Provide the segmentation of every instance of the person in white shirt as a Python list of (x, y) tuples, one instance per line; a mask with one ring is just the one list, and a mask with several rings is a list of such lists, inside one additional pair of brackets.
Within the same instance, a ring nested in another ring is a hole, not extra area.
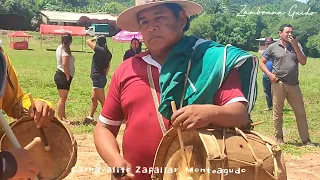
[(75, 59), (71, 52), (70, 47), (70, 46), (72, 42), (72, 37), (70, 33), (66, 33), (61, 36), (61, 43), (56, 50), (57, 68), (57, 70), (54, 76), (54, 80), (57, 86), (59, 97), (58, 104), (57, 102), (58, 119), (69, 124), (71, 122), (66, 118), (65, 107), (65, 103), (67, 99), (70, 88), (71, 83), (74, 76), (75, 70), (75, 64), (74, 66)]

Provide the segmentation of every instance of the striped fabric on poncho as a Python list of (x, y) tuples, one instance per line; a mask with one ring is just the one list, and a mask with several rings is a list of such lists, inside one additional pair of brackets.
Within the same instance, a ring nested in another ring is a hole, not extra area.
[(185, 36), (170, 52), (161, 70), (160, 77), (161, 102), (158, 110), (165, 118), (170, 120), (172, 113), (170, 101), (174, 101), (179, 109), (183, 93), (186, 74), (189, 60), (191, 61), (191, 66), (185, 91), (183, 106), (194, 104), (212, 104), (214, 95), (233, 68), (237, 68), (240, 75), (241, 84), (243, 93), (249, 103), (248, 114), (253, 108), (257, 94), (257, 84), (256, 80), (259, 62), (257, 57), (248, 53), (241, 49), (230, 45), (225, 46), (213, 41), (209, 41), (198, 38), (194, 36)]

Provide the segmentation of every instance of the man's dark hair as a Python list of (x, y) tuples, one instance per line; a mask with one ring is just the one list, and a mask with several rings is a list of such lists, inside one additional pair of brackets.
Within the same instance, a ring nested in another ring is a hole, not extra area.
[[(180, 11), (184, 11), (182, 7), (179, 5), (175, 3), (165, 3), (167, 4), (162, 4), (166, 7), (171, 10), (176, 18), (179, 18), (179, 15)], [(187, 22), (184, 28), (183, 29), (184, 33), (185, 32), (189, 29), (190, 25), (190, 19), (191, 18), (187, 17)]]
[(283, 24), (282, 26), (281, 24), (279, 31), (282, 32), (283, 32), (284, 28), (289, 27), (293, 28), (294, 27), (290, 24)]

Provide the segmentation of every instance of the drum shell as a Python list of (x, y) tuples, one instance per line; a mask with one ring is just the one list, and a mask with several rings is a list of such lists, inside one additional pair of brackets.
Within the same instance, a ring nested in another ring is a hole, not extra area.
[[(176, 130), (171, 129), (165, 134), (158, 147), (154, 161), (153, 169), (161, 168), (167, 170), (167, 173), (163, 172), (154, 172), (152, 176), (153, 179), (163, 180), (176, 179), (187, 179), (186, 177), (191, 175), (194, 180), (201, 180), (222, 179), (222, 171), (218, 172), (218, 170), (233, 170), (233, 173), (229, 173), (223, 177), (226, 180), (232, 180), (277, 179), (281, 180), (286, 179), (286, 170), (283, 155), (279, 147), (274, 141), (253, 131), (239, 131), (243, 132), (246, 138), (232, 130), (226, 130), (223, 140), (223, 129), (202, 128), (194, 131), (182, 132), (182, 137), (184, 144), (187, 157), (190, 164), (187, 164), (184, 157), (181, 152), (178, 138)], [(255, 174), (256, 170), (254, 164), (258, 161), (254, 158), (253, 154), (264, 163), (258, 169), (258, 174)], [(194, 173), (196, 168), (203, 171)], [(222, 153), (224, 144), (225, 146), (225, 153)], [(178, 172), (174, 172), (173, 168), (177, 168)], [(237, 169), (240, 173), (234, 173)], [(278, 173), (273, 172), (278, 169)], [(189, 171), (185, 171), (186, 167)], [(245, 172), (241, 172), (244, 168)], [(248, 164), (242, 162), (247, 162)]]
[[(38, 145), (30, 150), (37, 163), (43, 171), (43, 176), (38, 179), (52, 179), (59, 180), (64, 178), (70, 173), (72, 169), (75, 165), (77, 160), (77, 151), (78, 149), (76, 140), (74, 139), (72, 131), (65, 124), (61, 122), (55, 117), (49, 124), (43, 127), (48, 143), (50, 147), (50, 151), (46, 151), (44, 148), (44, 143), (43, 141)], [(35, 137), (41, 137), (39, 129), (35, 125), (33, 118), (25, 116), (18, 120), (11, 123), (9, 125), (14, 133), (22, 148), (32, 142)], [(6, 135), (2, 132), (1, 140), (0, 145), (0, 150), (3, 151), (13, 147)]]

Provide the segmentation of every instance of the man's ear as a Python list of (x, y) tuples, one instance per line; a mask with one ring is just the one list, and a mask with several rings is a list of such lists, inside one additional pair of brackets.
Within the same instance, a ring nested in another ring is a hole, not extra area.
[(180, 11), (179, 16), (179, 23), (183, 29), (186, 25), (187, 23), (187, 16), (185, 12), (184, 11)]

